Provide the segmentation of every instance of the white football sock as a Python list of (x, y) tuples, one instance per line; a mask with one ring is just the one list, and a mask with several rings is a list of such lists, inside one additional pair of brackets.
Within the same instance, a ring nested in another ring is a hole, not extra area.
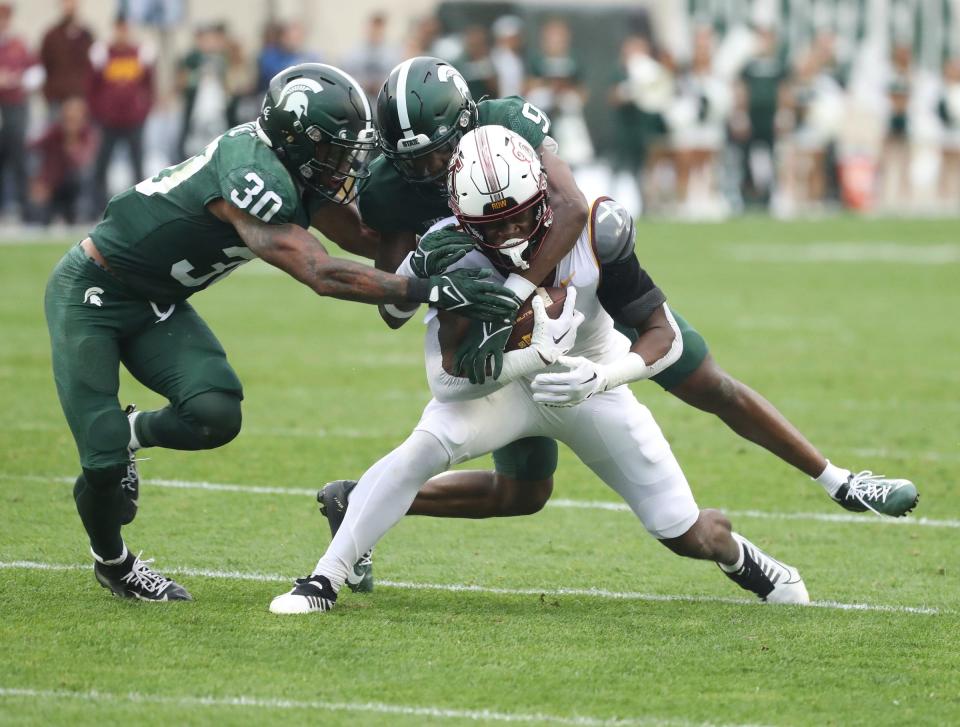
[(318, 562), (313, 574), (328, 577), (335, 591), (339, 590), (356, 561), (376, 544), (383, 535), (405, 515), (420, 489), (427, 480), (449, 467), (449, 458), (445, 449), (433, 435), (423, 431), (414, 431), (402, 444), (371, 467), (361, 478), (350, 494), (345, 518), (324, 555)]
[(814, 480), (823, 486), (829, 495), (834, 496), (841, 486), (846, 483), (851, 473), (850, 470), (845, 469), (835, 466), (828, 459), (826, 466), (823, 472)]
[(130, 431), (130, 440), (128, 444), (128, 449), (135, 452), (141, 448), (141, 445), (136, 435), (135, 424), (135, 420), (139, 417), (142, 412), (136, 410), (128, 416)]
[(741, 541), (742, 536), (732, 533), (735, 537), (734, 538), (738, 545), (739, 553), (737, 561), (733, 565), (728, 565), (721, 562), (718, 562), (719, 567), (725, 572), (730, 573), (734, 573), (739, 570), (743, 565), (745, 556), (742, 542)]
[(122, 552), (119, 557), (111, 559), (102, 559), (91, 547), (90, 551), (96, 561), (104, 565), (112, 566), (113, 565), (118, 565), (124, 562), (128, 556), (128, 549), (124, 542)]

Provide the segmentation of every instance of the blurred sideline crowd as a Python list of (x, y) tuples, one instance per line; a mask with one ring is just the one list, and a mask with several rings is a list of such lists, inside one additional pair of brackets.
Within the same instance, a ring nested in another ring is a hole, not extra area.
[[(787, 48), (774, 20), (761, 17), (721, 29), (709, 18), (690, 13), (684, 57), (671, 53), (645, 17), (626, 30), (600, 85), (577, 53), (573, 26), (559, 14), (530, 29), (519, 15), (500, 15), (492, 24), (472, 25), (448, 34), (435, 14), (414, 21), (399, 47), (387, 41), (388, 13), (372, 13), (352, 50), (337, 59), (305, 46), (305, 28), (298, 22), (267, 22), (257, 50), (240, 45), (223, 22), (197, 26), (189, 52), (172, 60), (174, 81), (166, 94), (157, 91), (157, 55), (148, 32), (118, 14), (109, 37), (96, 38), (79, 16), (76, 0), (62, 0), (62, 17), (45, 33), (39, 47), (30, 47), (15, 31), (14, 5), (0, 2), (0, 208), (3, 220), (40, 225), (86, 223), (99, 217), (109, 196), (162, 168), (199, 152), (209, 140), (233, 125), (254, 118), (270, 77), (288, 65), (306, 61), (329, 62), (354, 75), (373, 101), (390, 69), (410, 55), (436, 55), (456, 65), (476, 98), (522, 95), (551, 117), (551, 133), (588, 194), (612, 194), (633, 212), (671, 215), (689, 219), (719, 219), (753, 208), (786, 217), (840, 209), (899, 214), (956, 214), (960, 209), (960, 55), (946, 54), (939, 68), (919, 67), (911, 38), (892, 29), (882, 43), (861, 42), (855, 53), (837, 54), (845, 40), (829, 27), (815, 28), (806, 43)], [(601, 105), (613, 130), (603, 145), (594, 142), (587, 111)]]

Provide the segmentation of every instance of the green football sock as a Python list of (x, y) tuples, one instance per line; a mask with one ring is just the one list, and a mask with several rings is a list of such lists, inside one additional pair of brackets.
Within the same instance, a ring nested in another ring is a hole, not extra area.
[(94, 470), (86, 470), (77, 478), (74, 488), (74, 497), (78, 512), (88, 535), (92, 549), (102, 560), (110, 560), (122, 556), (124, 545), (120, 532), (124, 505), (120, 482), (126, 471), (127, 465), (118, 465), (114, 467)]

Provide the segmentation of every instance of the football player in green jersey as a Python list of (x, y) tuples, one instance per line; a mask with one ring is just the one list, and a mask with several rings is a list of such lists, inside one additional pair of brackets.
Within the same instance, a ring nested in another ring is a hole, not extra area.
[[(376, 266), (394, 271), (434, 222), (450, 215), (444, 182), (447, 163), (461, 136), (477, 125), (499, 124), (521, 135), (540, 153), (548, 180), (548, 197), (556, 217), (533, 260), (520, 260), (506, 283), (523, 299), (529, 292), (514, 281), (543, 281), (572, 246), (587, 220), (578, 204), (585, 201), (549, 134), (550, 121), (542, 111), (518, 97), (474, 102), (457, 70), (440, 60), (422, 57), (405, 61), (392, 71), (379, 95), (377, 122), (384, 154), (371, 164), (371, 176), (362, 183), (359, 204), (363, 222), (380, 234)], [(901, 517), (914, 508), (919, 495), (910, 481), (875, 476), (871, 471), (856, 472), (833, 465), (764, 397), (722, 369), (709, 352), (703, 337), (674, 310), (683, 337), (683, 353), (678, 361), (653, 378), (661, 387), (691, 406), (716, 415), (740, 436), (761, 446), (820, 483), (834, 500), (847, 509)], [(423, 488), (410, 509), (409, 514), (477, 518), (531, 514), (541, 509), (552, 493), (557, 454), (555, 441), (533, 436), (494, 452), (495, 471), (453, 471), (435, 477)], [(473, 335), (457, 355), (461, 371), (482, 382), (489, 358), (495, 372), (510, 326), (487, 324), (479, 347)], [(426, 236), (412, 259), (410, 274), (427, 274), (460, 257), (457, 246), (471, 243), (443, 231)], [(341, 480), (330, 483), (317, 495), (333, 533), (342, 521), (352, 481)], [(600, 207), (594, 221), (600, 233), (634, 238), (634, 222), (621, 206)], [(415, 313), (416, 307), (381, 306), (381, 313), (391, 327), (397, 327)], [(369, 559), (365, 555), (348, 584), (355, 590), (367, 590), (372, 583)]]
[[(409, 304), (418, 301), (486, 320), (513, 316), (518, 301), (506, 288), (484, 281), (473, 271), (415, 280), (329, 256), (316, 238), (305, 230), (310, 225), (349, 233), (357, 248), (366, 240), (350, 204), (368, 170), (366, 156), (377, 147), (370, 104), (354, 79), (330, 65), (302, 64), (284, 70), (272, 80), (257, 121), (236, 127), (211, 142), (202, 153), (114, 197), (91, 235), (69, 251), (56, 266), (46, 288), (45, 305), (57, 392), (79, 452), (82, 470), (74, 489), (75, 502), (90, 542), (96, 579), (118, 596), (155, 601), (191, 599), (186, 589), (152, 569), (126, 546), (120, 530), (138, 511), (139, 481), (134, 452), (150, 445), (185, 450), (210, 449), (231, 441), (240, 431), (242, 386), (220, 343), (186, 299), (258, 256), (323, 295), (369, 303)], [(140, 382), (169, 399), (169, 405), (159, 411), (122, 410), (118, 401), (119, 369), (121, 362)]]

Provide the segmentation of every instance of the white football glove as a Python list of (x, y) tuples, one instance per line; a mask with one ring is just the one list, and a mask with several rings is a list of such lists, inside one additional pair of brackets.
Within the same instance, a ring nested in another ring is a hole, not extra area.
[(627, 383), (647, 378), (659, 371), (656, 367), (649, 367), (638, 353), (631, 351), (621, 358), (608, 364), (601, 364), (582, 357), (560, 356), (556, 363), (566, 371), (537, 374), (531, 386), (534, 400), (548, 406), (568, 407), (577, 405), (597, 393), (613, 389)]
[(584, 319), (583, 313), (575, 310), (576, 288), (569, 288), (563, 309), (557, 319), (550, 319), (547, 314), (544, 303), (539, 294), (535, 294), (531, 303), (534, 315), (534, 324), (530, 344), (527, 348), (511, 351), (504, 355), (502, 372), (498, 380), (503, 385), (524, 376), (530, 376), (552, 364), (572, 348), (575, 342), (577, 330)]
[(562, 311), (556, 319), (549, 318), (546, 312), (544, 302), (539, 294), (535, 294), (531, 301), (534, 314), (534, 325), (531, 337), (530, 347), (536, 350), (548, 365), (554, 363), (574, 347), (578, 328), (584, 322), (584, 315), (575, 309), (577, 293), (576, 288), (569, 287)]
[(557, 363), (567, 370), (553, 373), (540, 373), (534, 379), (531, 386), (534, 401), (548, 406), (563, 407), (575, 406), (600, 391), (607, 390), (607, 381), (603, 366), (583, 357), (559, 356)]

